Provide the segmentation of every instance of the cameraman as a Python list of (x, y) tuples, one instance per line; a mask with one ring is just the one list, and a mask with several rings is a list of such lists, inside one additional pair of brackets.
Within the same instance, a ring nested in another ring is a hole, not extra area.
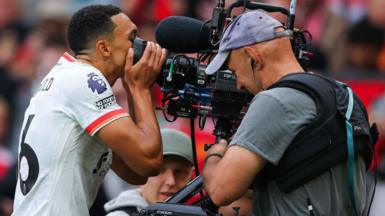
[[(345, 161), (335, 166), (331, 167), (311, 180), (307, 181), (289, 192), (281, 191), (275, 179), (263, 181), (263, 169), (273, 165), (278, 167), (282, 158), (298, 134), (314, 121), (317, 116), (317, 105), (310, 95), (296, 89), (287, 87), (269, 88), (285, 77), (295, 74), (306, 74), (294, 56), (289, 37), (289, 33), (280, 22), (262, 12), (253, 11), (238, 16), (227, 28), (222, 37), (218, 53), (206, 70), (206, 74), (213, 74), (223, 66), (227, 66), (235, 74), (238, 89), (246, 89), (255, 95), (241, 124), (229, 145), (223, 140), (211, 148), (207, 154), (202, 174), (203, 174), (206, 189), (213, 202), (218, 206), (223, 206), (241, 197), (253, 183), (254, 194), (253, 215), (354, 215), (354, 204), (358, 215), (362, 215), (365, 206), (366, 182), (365, 174), (366, 170), (365, 163), (362, 157), (358, 157), (355, 164), (354, 187), (355, 197), (353, 205), (349, 196), (347, 166)], [(364, 108), (354, 105), (353, 115), (360, 114), (366, 114)], [(315, 143), (307, 143), (308, 148), (314, 148)], [(340, 133), (339, 137), (344, 137), (345, 133)]]
[[(137, 29), (134, 23), (117, 7), (110, 5), (94, 5), (83, 8), (74, 14), (68, 27), (68, 43), (75, 56), (65, 53), (43, 80), (40, 87), (33, 97), (25, 114), (19, 149), (19, 157), (18, 182), (16, 190), (13, 215), (89, 215), (88, 209), (93, 203), (100, 184), (110, 167), (123, 179), (132, 184), (144, 184), (147, 178), (158, 174), (162, 163), (162, 146), (159, 128), (153, 108), (150, 89), (159, 73), (166, 56), (165, 50), (153, 42), (149, 42), (140, 61), (133, 65), (134, 52), (132, 48)], [(129, 98), (130, 115), (117, 104), (111, 88), (118, 78), (122, 78)]]

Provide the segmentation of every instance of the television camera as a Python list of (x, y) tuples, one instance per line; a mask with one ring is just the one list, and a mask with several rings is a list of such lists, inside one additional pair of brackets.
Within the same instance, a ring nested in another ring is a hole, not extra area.
[[(312, 55), (309, 51), (310, 47), (311, 36), (309, 32), (294, 28), (296, 0), (291, 0), (289, 10), (283, 7), (243, 0), (234, 1), (227, 9), (223, 0), (219, 0), (213, 11), (211, 21), (204, 22), (186, 17), (169, 17), (159, 23), (156, 30), (156, 39), (159, 44), (173, 53), (168, 56), (157, 82), (160, 86), (163, 93), (162, 104), (161, 108), (167, 121), (173, 122), (179, 117), (190, 119), (195, 168), (197, 177), (176, 194), (163, 203), (153, 204), (141, 211), (140, 215), (219, 215), (216, 207), (204, 193), (203, 188), (203, 181), (199, 174), (197, 163), (195, 146), (194, 119), (199, 117), (199, 128), (204, 129), (207, 116), (216, 119), (214, 133), (217, 140), (228, 139), (232, 136), (243, 117), (244, 112), (252, 98), (251, 94), (246, 91), (237, 89), (235, 76), (230, 70), (223, 68), (212, 75), (205, 75), (205, 69), (208, 63), (217, 51), (222, 34), (225, 28), (233, 19), (232, 12), (234, 8), (242, 7), (244, 11), (257, 9), (269, 12), (278, 12), (287, 16), (287, 22), (285, 26), (290, 33), (291, 43), (296, 56), (301, 65), (306, 69)], [(137, 37), (134, 41), (134, 62), (138, 61), (143, 54), (147, 42)], [(200, 200), (194, 205), (184, 205), (185, 202), (200, 192)], [(196, 58), (177, 53), (196, 53)]]

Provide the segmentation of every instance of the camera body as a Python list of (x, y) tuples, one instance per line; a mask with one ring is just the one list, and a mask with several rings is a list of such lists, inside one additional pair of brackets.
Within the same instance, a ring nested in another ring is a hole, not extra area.
[[(179, 117), (186, 118), (194, 118), (198, 116), (209, 116), (217, 118), (223, 118), (231, 120), (240, 120), (240, 113), (243, 107), (246, 106), (253, 96), (246, 91), (237, 91), (235, 75), (229, 70), (220, 70), (213, 75), (206, 75), (205, 70), (207, 65), (203, 63), (197, 58), (188, 57), (184, 55), (173, 54), (175, 55), (169, 55), (162, 67), (161, 73), (157, 81), (164, 95), (162, 107), (167, 114), (175, 118)], [(134, 62), (138, 62), (142, 55), (147, 42), (137, 37), (134, 41)]]
[[(212, 75), (205, 74), (207, 62), (216, 51), (226, 24), (230, 22), (232, 9), (239, 7), (252, 10), (259, 9), (269, 12), (280, 12), (288, 17), (287, 28), (290, 33), (291, 44), (298, 60), (305, 69), (312, 55), (309, 51), (311, 36), (309, 32), (294, 28), (296, 0), (291, 0), (290, 11), (282, 7), (243, 0), (236, 1), (226, 8), (223, 0), (218, 0), (218, 4), (213, 10), (212, 19), (209, 23), (209, 35), (195, 35), (197, 39), (201, 37), (202, 43), (195, 43), (195, 39), (193, 45), (200, 48), (195, 59), (182, 54), (169, 54), (167, 59), (162, 68), (160, 75), (157, 80), (163, 94), (161, 111), (162, 110), (166, 120), (171, 122), (180, 117), (191, 119), (191, 129), (193, 152), (195, 158), (194, 119), (199, 116), (199, 125), (202, 130), (207, 116), (216, 119), (214, 133), (217, 140), (230, 138), (235, 131), (243, 116), (253, 96), (249, 92), (237, 89), (235, 75), (224, 67)], [(140, 215), (218, 215), (218, 207), (202, 192), (203, 184), (203, 179), (197, 171), (197, 177), (165, 202), (151, 205), (142, 211)], [(134, 63), (138, 62), (145, 49), (147, 42), (137, 37), (134, 41)], [(191, 206), (181, 205), (199, 192), (201, 196), (199, 206)], [(180, 23), (178, 27), (184, 31), (180, 34), (184, 40), (186, 22)], [(170, 46), (178, 49), (179, 44), (185, 44), (183, 40), (177, 43), (171, 39)], [(161, 33), (174, 32), (174, 26), (169, 26)], [(197, 21), (184, 20), (194, 26)], [(203, 26), (199, 32), (204, 32)], [(188, 47), (185, 50), (195, 50)], [(202, 46), (206, 50), (201, 50)], [(195, 161), (196, 170), (198, 169)]]

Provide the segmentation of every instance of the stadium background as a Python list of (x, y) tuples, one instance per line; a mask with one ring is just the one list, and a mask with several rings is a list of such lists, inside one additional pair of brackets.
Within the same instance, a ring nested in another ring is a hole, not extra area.
[[(216, 4), (216, 0), (31, 0), (0, 0), (0, 215), (9, 215), (12, 210), (12, 200), (16, 181), (15, 169), (19, 136), (24, 111), (28, 104), (30, 98), (44, 76), (64, 52), (68, 50), (65, 38), (66, 26), (70, 17), (75, 11), (84, 6), (97, 3), (106, 4), (113, 4), (122, 8), (139, 27), (139, 37), (148, 40), (154, 40), (154, 28), (159, 21), (168, 16), (175, 15), (183, 15), (192, 17), (202, 20), (210, 20), (212, 9)], [(296, 26), (311, 31), (313, 38), (312, 50), (315, 55), (311, 67), (312, 71), (335, 77), (350, 84), (363, 101), (368, 109), (371, 122), (377, 122), (382, 133), (385, 132), (385, 30), (385, 0), (298, 0), (296, 19)], [(212, 143), (215, 138), (211, 135), (214, 125), (208, 120), (204, 131), (196, 129), (197, 150), (200, 168), (204, 157), (203, 144)], [(190, 135), (189, 119), (179, 119), (171, 124), (165, 121), (161, 112), (157, 111), (158, 117), (161, 127), (170, 127), (179, 129)], [(107, 196), (113, 196), (114, 192), (108, 190), (115, 187), (115, 193), (123, 188), (122, 184), (108, 178), (105, 188)], [(377, 162), (384, 164), (385, 144), (383, 136), (376, 151)], [(125, 94), (119, 82), (113, 87), (119, 102), (125, 108)], [(261, 2), (289, 6), (289, 0), (266, 0)], [(160, 104), (160, 98), (159, 87), (154, 87), (154, 98), (158, 107)], [(376, 198), (385, 197), (385, 191), (378, 190)], [(279, 14), (272, 15), (285, 22), (284, 17)], [(385, 174), (385, 164), (379, 170)], [(227, 6), (233, 0), (226, 0)], [(242, 13), (239, 9), (236, 13)]]

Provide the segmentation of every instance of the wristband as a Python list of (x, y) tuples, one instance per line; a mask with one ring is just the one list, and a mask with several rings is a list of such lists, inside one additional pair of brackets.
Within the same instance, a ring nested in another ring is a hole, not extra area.
[(223, 155), (218, 153), (213, 153), (208, 155), (207, 155), (205, 159), (204, 158), (204, 163), (206, 163), (209, 158), (213, 156), (220, 157), (218, 158), (223, 158)]

